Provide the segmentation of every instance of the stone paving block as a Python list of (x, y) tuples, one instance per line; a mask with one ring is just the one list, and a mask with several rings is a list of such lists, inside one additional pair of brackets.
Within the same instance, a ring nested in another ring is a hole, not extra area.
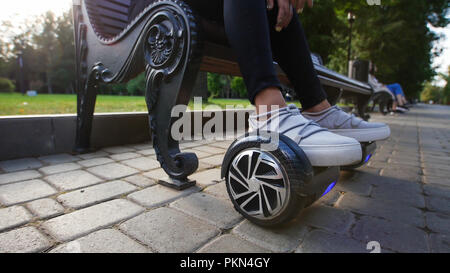
[[(448, 166), (449, 170), (446, 170), (434, 168), (424, 168), (423, 171), (424, 175), (427, 176), (439, 177), (446, 178), (450, 177), (450, 166), (449, 168)], [(449, 160), (450, 162), (450, 157)]]
[(331, 191), (326, 195), (317, 201), (316, 202), (320, 204), (324, 204), (325, 205), (334, 207), (338, 206), (340, 200), (342, 199), (343, 195), (341, 192), (335, 189), (334, 189)]
[(386, 168), (388, 164), (387, 162), (383, 162), (370, 160), (367, 164), (367, 166), (374, 168), (380, 168), (378, 169)]
[(0, 209), (0, 232), (4, 231), (5, 230), (17, 227), (22, 225), (25, 224), (32, 219), (32, 215), (24, 208), (20, 206), (14, 206), (12, 207), (11, 207)]
[(381, 176), (393, 178), (400, 179), (407, 181), (411, 181), (418, 182), (421, 180), (419, 175), (421, 171), (420, 170), (422, 169), (418, 168), (407, 167), (403, 167), (401, 168), (386, 168), (382, 169), (381, 174)]
[(336, 190), (339, 191), (346, 192), (350, 192), (363, 196), (368, 196), (371, 194), (373, 186), (367, 182), (354, 180), (352, 179), (343, 181), (340, 179), (336, 186)]
[(63, 244), (50, 251), (50, 253), (149, 253), (152, 251), (140, 244), (118, 231), (113, 229), (106, 229), (91, 233), (87, 237), (83, 237), (71, 242)]
[(366, 166), (363, 167), (355, 171), (353, 176), (351, 180), (355, 181), (355, 182), (359, 181), (373, 185), (377, 185), (386, 183), (387, 182), (384, 182), (389, 180), (390, 179), (386, 177), (382, 177), (379, 175), (380, 169), (373, 168)]
[(46, 219), (58, 216), (64, 213), (64, 207), (59, 204), (59, 203), (52, 199), (46, 198), (48, 199), (42, 199), (31, 202), (26, 205), (29, 210), (37, 217), (40, 219)]
[(142, 175), (136, 175), (132, 176), (124, 178), (124, 180), (135, 185), (139, 187), (144, 188), (155, 185), (156, 184), (155, 181), (148, 178)]
[(185, 143), (180, 143), (180, 148), (183, 149), (187, 149), (203, 145), (201, 143), (193, 142), (183, 142)]
[(426, 205), (429, 210), (432, 211), (448, 214), (450, 215), (450, 199), (446, 198), (437, 197), (433, 196), (430, 196), (425, 198), (426, 200)]
[(34, 227), (26, 227), (14, 230), (4, 233), (0, 234), (0, 253), (34, 253), (43, 251), (47, 249), (51, 246), (51, 241), (42, 234)]
[(222, 229), (230, 229), (244, 218), (233, 208), (231, 201), (228, 201), (214, 197), (210, 195), (202, 193), (197, 193), (184, 198), (183, 198), (171, 204), (171, 207), (175, 208), (187, 214), (198, 218)]
[(431, 252), (436, 253), (450, 253), (450, 235), (440, 234), (431, 234), (429, 239), (430, 243)]
[(421, 164), (419, 160), (413, 159), (415, 160), (410, 160), (395, 158), (390, 158), (387, 163), (390, 167), (395, 168), (402, 168), (402, 164), (403, 165), (407, 167), (420, 168), (421, 166)]
[(73, 190), (97, 184), (103, 181), (103, 180), (87, 172), (82, 170), (77, 170), (79, 171), (74, 171), (65, 173), (52, 175), (45, 178), (48, 182), (57, 188), (62, 191), (66, 191)]
[(424, 227), (425, 225), (422, 211), (416, 208), (399, 203), (386, 200), (382, 200), (358, 196), (350, 193), (346, 193), (340, 202), (338, 207), (344, 209), (348, 209), (360, 214), (373, 216), (408, 224), (420, 227)]
[(449, 172), (450, 171), (450, 167), (446, 162), (450, 160), (450, 159), (441, 163), (429, 162), (426, 161), (422, 162), (422, 166), (426, 169), (436, 169), (445, 171)]
[(57, 191), (45, 182), (41, 180), (31, 180), (28, 181), (0, 186), (0, 202), (5, 205), (9, 206), (39, 199), (53, 195), (57, 193)]
[(200, 159), (199, 166), (197, 170), (197, 172), (205, 171), (206, 170), (220, 167), (219, 165), (209, 164), (205, 162), (201, 161), (203, 159)]
[(191, 180), (195, 180), (199, 186), (205, 187), (213, 185), (224, 180), (221, 179), (221, 169), (217, 168), (214, 169), (207, 170), (205, 171), (197, 172), (189, 177)]
[(384, 200), (388, 200), (392, 202), (399, 202), (419, 208), (425, 208), (425, 200), (421, 188), (418, 183), (413, 182), (393, 181), (391, 183), (387, 183), (383, 185), (380, 185), (374, 189), (371, 196), (376, 199)]
[(131, 218), (139, 214), (145, 210), (143, 208), (129, 201), (121, 199), (118, 199), (103, 203), (54, 218), (43, 223), (41, 226), (46, 230), (56, 239), (60, 241), (69, 241), (96, 231), (113, 225), (120, 222)]
[(269, 250), (273, 252), (291, 252), (298, 247), (304, 238), (307, 232), (307, 229), (305, 225), (299, 221), (295, 221), (284, 227), (278, 228), (264, 228), (253, 224), (246, 220), (234, 229), (233, 228), (233, 233), (261, 247)]
[(445, 234), (450, 235), (450, 215), (446, 215), (437, 213), (432, 213), (428, 212), (425, 214), (427, 227), (431, 230), (437, 233)]
[(226, 150), (231, 146), (232, 142), (228, 141), (224, 141), (226, 142), (214, 142), (208, 145), (211, 146), (212, 146), (220, 148)]
[(445, 198), (450, 199), (450, 186), (445, 186), (437, 184), (425, 184), (427, 185), (423, 185), (424, 193), (428, 196), (433, 196)]
[(79, 164), (83, 166), (83, 167), (87, 167), (87, 168), (96, 166), (103, 165), (114, 162), (113, 160), (105, 157), (97, 157), (99, 158), (95, 158), (81, 161), (77, 162)]
[(213, 155), (218, 154), (225, 154), (227, 150), (216, 147), (210, 146), (197, 146), (199, 147), (194, 147), (193, 150), (197, 150), (203, 152), (208, 153)]
[(312, 226), (318, 228), (327, 230), (333, 233), (346, 233), (354, 222), (355, 218), (353, 214), (349, 212), (344, 210), (331, 207), (324, 206), (318, 205), (314, 205), (309, 208), (305, 209), (299, 216), (299, 220), (306, 225)]
[(122, 181), (114, 181), (97, 185), (71, 192), (60, 195), (57, 199), (65, 206), (77, 209), (89, 206), (115, 198), (133, 192), (138, 188)]
[(424, 181), (426, 184), (433, 185), (440, 185), (450, 187), (450, 180), (447, 176), (447, 178), (438, 177), (424, 176)]
[(93, 167), (86, 170), (102, 178), (109, 180), (120, 179), (124, 177), (130, 176), (138, 173), (138, 170), (129, 167), (121, 164), (116, 163), (112, 163), (110, 164)]
[(156, 154), (156, 151), (152, 148), (150, 149), (140, 150), (136, 152), (138, 153), (145, 156), (152, 156)]
[(214, 156), (201, 159), (200, 158), (200, 162), (201, 162), (214, 167), (221, 167), (223, 162), (224, 156), (224, 154), (219, 154)]
[(146, 157), (141, 157), (139, 158), (123, 161), (122, 162), (122, 163), (131, 167), (137, 169), (141, 171), (148, 171), (154, 169), (160, 168), (162, 166), (161, 165), (157, 160)]
[(206, 245), (199, 250), (198, 253), (270, 253), (270, 251), (262, 248), (253, 244), (234, 235), (226, 234), (215, 239), (211, 242)]
[(154, 170), (144, 173), (142, 174), (145, 176), (157, 182), (161, 179), (164, 179), (168, 177), (167, 173), (161, 168)]
[(173, 201), (177, 199), (191, 194), (200, 190), (198, 187), (192, 187), (183, 191), (179, 191), (165, 187), (160, 185), (156, 185), (156, 186), (145, 189), (128, 195), (128, 198), (139, 204), (148, 208), (152, 208), (162, 206)]
[(427, 235), (423, 230), (398, 222), (396, 223), (371, 217), (364, 216), (357, 222), (352, 230), (353, 236), (359, 240), (365, 242), (376, 241), (380, 243), (381, 247), (400, 252), (428, 252), (427, 239)]
[(302, 243), (299, 247), (295, 252), (298, 253), (366, 253), (370, 252), (366, 249), (366, 244), (351, 238), (349, 236), (343, 235), (332, 234), (319, 230), (314, 230), (307, 235)]
[(39, 157), (38, 159), (46, 163), (51, 164), (59, 164), (72, 162), (80, 160), (78, 159), (80, 158), (67, 154), (59, 154), (55, 155), (52, 155)]
[(132, 144), (132, 148), (136, 149), (137, 150), (141, 150), (152, 149), (153, 147), (152, 143), (143, 143), (145, 144), (133, 145)]
[(221, 182), (217, 184), (212, 186), (207, 187), (204, 191), (204, 192), (215, 196), (225, 200), (230, 200), (226, 187), (226, 183), (225, 182)]
[(165, 208), (160, 208), (146, 213), (127, 221), (120, 225), (120, 230), (150, 247), (154, 250), (161, 253), (189, 253), (193, 252), (213, 238), (221, 232), (212, 226), (203, 222), (197, 220), (173, 209)]
[(422, 153), (422, 156), (421, 161), (425, 163), (427, 163), (431, 165), (436, 164), (441, 164), (448, 161), (448, 155), (444, 154), (439, 155), (441, 156), (431, 155), (426, 153)]
[(197, 155), (198, 159), (200, 159), (212, 156), (214, 154), (210, 153), (209, 153), (197, 150), (191, 149), (183, 149), (182, 151), (186, 153), (193, 153)]
[(142, 155), (132, 152), (127, 152), (129, 153), (114, 154), (110, 156), (113, 160), (118, 161), (126, 160), (131, 159), (137, 158), (142, 156)]
[(134, 149), (130, 147), (118, 146), (119, 147), (114, 147), (104, 148), (103, 151), (113, 154), (118, 154), (131, 152), (135, 152), (135, 149)]
[(388, 159), (390, 158), (390, 154), (385, 153), (383, 154), (376, 152), (375, 155), (373, 155), (369, 162), (369, 166), (371, 162), (376, 162), (387, 163)]
[(107, 152), (103, 151), (98, 151), (96, 152), (87, 154), (83, 154), (77, 155), (79, 157), (84, 160), (94, 159), (95, 158), (104, 157), (110, 155)]
[(34, 170), (28, 170), (26, 171), (14, 172), (12, 173), (0, 174), (0, 185), (3, 185), (16, 182), (33, 179), (41, 177), (40, 173)]
[(25, 158), (23, 159), (18, 159), (14, 160), (2, 161), (0, 163), (0, 169), (2, 169), (6, 172), (13, 172), (25, 170), (38, 168), (42, 166), (42, 163), (38, 160), (34, 158)]
[(65, 172), (81, 169), (81, 166), (75, 163), (63, 163), (65, 164), (52, 165), (41, 168), (38, 170), (40, 171), (46, 175), (48, 175)]

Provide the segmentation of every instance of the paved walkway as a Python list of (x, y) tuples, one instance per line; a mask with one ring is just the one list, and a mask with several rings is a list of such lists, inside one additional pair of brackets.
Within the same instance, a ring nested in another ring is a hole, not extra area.
[(339, 185), (327, 196), (305, 211), (290, 226), (274, 230), (263, 229), (251, 224), (234, 211), (228, 198), (224, 184), (219, 175), (223, 156), (230, 142), (212, 142), (204, 141), (182, 144), (184, 150), (196, 152), (200, 159), (200, 170), (192, 177), (198, 181), (198, 187), (178, 192), (156, 185), (155, 181), (164, 175), (155, 159), (154, 151), (149, 144), (108, 148), (94, 154), (75, 156), (65, 154), (0, 162), (0, 252), (239, 252), (367, 252), (368, 241), (376, 248), (379, 242), (382, 252), (450, 252), (450, 107), (418, 105), (409, 114), (383, 117), (375, 114), (372, 120), (388, 122), (392, 129), (392, 137), (378, 145), (378, 149), (370, 164), (354, 172), (342, 172)]

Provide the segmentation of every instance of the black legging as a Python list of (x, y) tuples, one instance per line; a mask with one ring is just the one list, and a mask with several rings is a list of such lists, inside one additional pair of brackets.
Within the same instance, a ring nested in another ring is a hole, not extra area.
[(218, 21), (224, 21), (226, 31), (229, 42), (238, 58), (240, 69), (247, 87), (250, 101), (254, 104), (255, 97), (261, 91), (269, 87), (275, 87), (282, 88), (273, 65), (273, 59), (277, 62), (286, 74), (295, 89), (304, 109), (315, 106), (327, 98), (314, 68), (306, 38), (296, 13), (288, 26), (280, 32), (274, 31), (277, 20), (278, 10), (277, 4), (271, 12), (267, 10), (266, 0), (188, 0), (202, 16)]

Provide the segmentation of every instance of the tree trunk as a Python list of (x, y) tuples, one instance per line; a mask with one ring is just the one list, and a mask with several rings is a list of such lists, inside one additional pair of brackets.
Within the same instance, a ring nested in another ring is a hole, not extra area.
[(49, 76), (50, 74), (48, 71), (46, 74), (47, 80), (48, 92), (49, 94), (53, 94), (53, 90), (52, 85), (51, 77)]

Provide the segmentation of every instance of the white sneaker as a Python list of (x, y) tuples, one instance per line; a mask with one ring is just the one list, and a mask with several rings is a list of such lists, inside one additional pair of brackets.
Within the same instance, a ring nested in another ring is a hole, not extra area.
[[(345, 166), (352, 165), (359, 162), (362, 157), (362, 152), (360, 143), (354, 139), (334, 134), (324, 128), (322, 128), (316, 123), (303, 117), (298, 108), (294, 105), (271, 112), (260, 115), (251, 115), (249, 121), (251, 130), (258, 130), (276, 132), (283, 134), (295, 141), (303, 150), (313, 166), (321, 167), (332, 166)], [(271, 117), (264, 121), (257, 121), (268, 116)]]
[(353, 138), (360, 142), (372, 142), (389, 138), (391, 132), (389, 126), (383, 123), (375, 123), (367, 122), (359, 118), (352, 114), (347, 113), (337, 106), (334, 106), (326, 110), (318, 113), (313, 113), (301, 112), (305, 117), (314, 121), (323, 127), (328, 129), (332, 132), (339, 135)]

